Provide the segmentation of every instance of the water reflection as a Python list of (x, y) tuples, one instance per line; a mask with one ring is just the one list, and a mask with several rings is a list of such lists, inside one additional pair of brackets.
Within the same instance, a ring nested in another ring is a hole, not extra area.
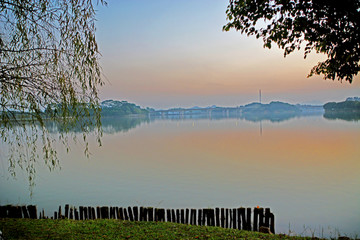
[(81, 148), (74, 147), (70, 153), (60, 152), (62, 170), (50, 173), (40, 166), (38, 170), (39, 176), (33, 199), (29, 199), (24, 182), (4, 178), (4, 172), (0, 184), (1, 193), (0, 202), (24, 204), (32, 203), (45, 208), (48, 214), (59, 206), (68, 203), (75, 205), (102, 205), (125, 206), (142, 205), (174, 208), (191, 207), (232, 207), (261, 205), (272, 209), (276, 216), (276, 227), (278, 232), (287, 232), (289, 223), (297, 233), (302, 232), (304, 223), (313, 229), (319, 226), (336, 228), (349, 235), (357, 231), (360, 224), (360, 183), (359, 179), (360, 169), (358, 139), (360, 135), (359, 123), (351, 121), (327, 120), (320, 115), (305, 117), (294, 116), (276, 117), (259, 116), (250, 120), (242, 116), (195, 116), (173, 117), (165, 118), (103, 118), (104, 133), (103, 147), (98, 148), (96, 144), (91, 144), (90, 148), (92, 152), (90, 159), (84, 157)]

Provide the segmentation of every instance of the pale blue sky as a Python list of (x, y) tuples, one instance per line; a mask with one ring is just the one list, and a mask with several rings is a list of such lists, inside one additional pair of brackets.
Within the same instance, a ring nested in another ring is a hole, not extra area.
[(106, 84), (101, 90), (101, 100), (110, 99), (126, 100), (145, 106), (158, 108), (199, 106), (217, 105), (224, 106), (242, 105), (258, 99), (258, 89), (262, 90), (264, 102), (278, 100), (294, 103), (323, 103), (329, 101), (341, 101), (347, 97), (360, 95), (360, 81), (358, 76), (353, 83), (326, 81), (319, 77), (305, 78), (310, 70), (323, 56), (314, 54), (304, 61), (301, 51), (283, 59), (283, 52), (275, 47), (270, 50), (262, 48), (262, 40), (242, 35), (238, 32), (222, 32), (222, 27), (226, 22), (226, 9), (228, 0), (183, 0), (179, 1), (161, 0), (109, 0), (107, 7), (98, 7), (97, 38), (102, 55), (101, 62), (103, 71), (107, 78)]

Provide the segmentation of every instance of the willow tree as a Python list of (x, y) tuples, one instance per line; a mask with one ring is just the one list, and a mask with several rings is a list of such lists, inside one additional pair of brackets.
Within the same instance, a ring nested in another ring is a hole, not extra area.
[[(91, 0), (0, 0), (0, 111), (1, 139), (9, 148), (8, 156), (10, 172), (15, 173), (16, 165), (27, 170), (30, 182), (32, 184), (35, 171), (34, 166), (38, 158), (43, 158), (51, 170), (58, 165), (57, 152), (53, 144), (58, 139), (51, 134), (46, 126), (49, 120), (61, 127), (60, 139), (68, 150), (69, 131), (75, 126), (82, 131), (82, 138), (85, 143), (85, 153), (88, 153), (87, 136), (91, 127), (96, 130), (97, 136), (100, 144), (101, 128), (98, 91), (102, 83), (100, 76), (99, 55), (98, 47), (95, 37), (95, 5), (99, 3)], [(107, 4), (102, 0), (100, 4)]]
[(325, 79), (340, 80), (345, 80), (351, 83), (354, 77), (360, 70), (360, 0), (303, 0), (231, 0), (227, 10), (227, 17), (229, 21), (223, 28), (226, 32), (231, 29), (235, 29), (248, 35), (254, 35), (258, 38), (263, 38), (265, 48), (271, 48), (273, 42), (284, 50), (284, 57), (295, 50), (300, 50), (303, 46), (304, 52), (304, 59), (312, 50), (327, 55), (327, 59), (313, 67), (308, 76), (317, 75), (323, 75)]

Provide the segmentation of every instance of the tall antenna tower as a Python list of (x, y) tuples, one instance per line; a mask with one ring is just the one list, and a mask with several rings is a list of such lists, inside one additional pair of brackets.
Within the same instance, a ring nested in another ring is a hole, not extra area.
[(259, 101), (261, 105), (261, 88), (259, 91)]

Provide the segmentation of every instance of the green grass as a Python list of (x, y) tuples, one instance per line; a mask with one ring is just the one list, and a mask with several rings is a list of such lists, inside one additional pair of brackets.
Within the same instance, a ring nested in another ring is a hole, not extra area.
[(194, 226), (182, 224), (163, 222), (136, 222), (113, 220), (86, 220), (82, 221), (68, 220), (62, 220), (40, 219), (36, 220), (26, 219), (0, 219), (0, 229), (3, 233), (4, 240), (17, 239), (220, 239), (298, 239), (312, 239), (303, 237), (291, 237), (283, 235), (275, 235), (263, 234), (256, 232), (220, 228), (216, 227)]

